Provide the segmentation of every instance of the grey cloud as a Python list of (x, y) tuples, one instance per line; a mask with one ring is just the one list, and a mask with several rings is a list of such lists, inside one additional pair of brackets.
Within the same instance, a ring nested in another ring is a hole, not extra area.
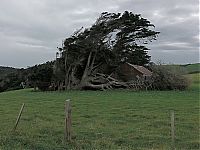
[(153, 58), (152, 58), (154, 62), (158, 62), (161, 61), (162, 63), (179, 64), (183, 64), (194, 63), (199, 61), (199, 52), (197, 51), (178, 51), (180, 50), (168, 51), (165, 50), (161, 51), (157, 50), (155, 51), (149, 51), (149, 54), (153, 56)]
[[(77, 29), (81, 27), (89, 27), (101, 13), (105, 11), (114, 12), (121, 12), (128, 10), (140, 14), (144, 17), (149, 19), (156, 27), (155, 29), (161, 32), (158, 38), (158, 40), (147, 46), (152, 49), (148, 53), (152, 55), (152, 60), (162, 59), (166, 62), (185, 63), (185, 59), (189, 63), (194, 62), (198, 62), (199, 38), (199, 25), (198, 21), (199, 13), (199, 3), (195, 0), (175, 0), (171, 1), (151, 0), (107, 0), (106, 2), (101, 0), (54, 0), (14, 0), (10, 1), (6, 0), (1, 0), (0, 5), (0, 65), (5, 65), (19, 67), (25, 67), (54, 59), (56, 50), (56, 47), (61, 45), (63, 39), (69, 36)], [(185, 54), (187, 54), (188, 59), (185, 58)]]

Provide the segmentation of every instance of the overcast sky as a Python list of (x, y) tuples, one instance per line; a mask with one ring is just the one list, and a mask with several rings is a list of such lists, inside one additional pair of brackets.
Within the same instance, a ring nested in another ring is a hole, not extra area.
[(151, 21), (156, 26), (156, 30), (161, 32), (157, 40), (147, 47), (151, 49), (149, 52), (154, 62), (160, 60), (165, 63), (192, 63), (199, 62), (199, 0), (0, 0), (0, 65), (16, 67), (26, 67), (52, 60), (55, 58), (56, 48), (57, 47), (61, 46), (62, 40), (69, 36), (77, 29), (83, 26), (86, 27), (90, 26), (102, 12), (106, 11), (111, 12), (123, 12), (126, 10), (139, 14)]

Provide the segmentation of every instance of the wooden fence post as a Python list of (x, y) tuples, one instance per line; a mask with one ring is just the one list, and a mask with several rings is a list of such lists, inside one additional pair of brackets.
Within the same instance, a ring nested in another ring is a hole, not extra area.
[(171, 119), (171, 145), (173, 150), (175, 149), (175, 117), (174, 110), (172, 110), (170, 111)]
[(22, 112), (24, 108), (25, 104), (23, 103), (22, 105), (19, 113), (14, 127), (13, 129), (15, 132), (16, 129), (22, 114)]
[(64, 141), (67, 141), (65, 140), (70, 141), (71, 141), (71, 123), (72, 125), (71, 120), (71, 105), (70, 100), (66, 100), (65, 105), (65, 122), (64, 137)]

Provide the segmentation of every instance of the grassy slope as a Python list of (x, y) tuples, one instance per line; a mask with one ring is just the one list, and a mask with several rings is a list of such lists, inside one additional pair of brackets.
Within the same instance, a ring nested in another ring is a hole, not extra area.
[(196, 63), (196, 64), (182, 65), (182, 66), (186, 68), (186, 70), (190, 73), (196, 72), (200, 72), (200, 63)]
[(194, 64), (179, 65), (166, 65), (173, 69), (175, 69), (182, 72), (187, 74), (188, 73), (200, 73), (200, 63), (196, 63)]
[[(196, 80), (191, 89), (187, 91), (164, 91), (138, 92), (124, 91), (92, 92), (87, 91), (55, 92), (32, 92), (30, 89), (0, 93), (0, 149), (63, 149), (67, 148), (84, 149), (121, 149), (170, 149), (170, 125), (169, 110), (174, 109), (176, 117), (176, 149), (198, 149), (199, 147), (199, 89), (199, 80)], [(63, 136), (64, 100), (69, 98), (72, 100), (73, 124), (74, 138), (72, 143), (66, 145), (62, 144)], [(27, 103), (26, 104), (21, 121), (16, 132), (11, 132), (17, 114), (23, 102)]]

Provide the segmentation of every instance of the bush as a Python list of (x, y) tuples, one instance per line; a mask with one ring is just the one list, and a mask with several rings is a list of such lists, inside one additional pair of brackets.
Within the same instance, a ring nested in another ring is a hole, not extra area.
[(38, 89), (42, 91), (46, 91), (49, 90), (50, 82), (41, 82), (41, 81), (37, 83), (37, 85)]
[(33, 86), (35, 89), (36, 87), (37, 86), (39, 90), (44, 91), (45, 91), (49, 90), (49, 86), (50, 86), (53, 73), (53, 67), (51, 63), (45, 63), (47, 64), (38, 65), (37, 67), (37, 65), (31, 68), (30, 67), (30, 71), (28, 75), (28, 79), (32, 87)]
[(153, 81), (153, 88), (159, 90), (184, 90), (189, 87), (190, 83), (189, 79), (182, 74), (181, 73), (179, 69), (179, 71), (175, 69), (167, 67), (168, 66), (159, 65), (155, 65), (151, 67), (152, 73), (153, 71), (153, 77), (152, 75)]

